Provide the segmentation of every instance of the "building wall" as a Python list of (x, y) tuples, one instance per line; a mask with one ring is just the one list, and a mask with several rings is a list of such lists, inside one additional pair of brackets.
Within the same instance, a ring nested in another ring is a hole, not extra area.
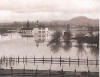
[(47, 40), (48, 38), (48, 28), (34, 28), (34, 30), (32, 32), (35, 39), (36, 40)]

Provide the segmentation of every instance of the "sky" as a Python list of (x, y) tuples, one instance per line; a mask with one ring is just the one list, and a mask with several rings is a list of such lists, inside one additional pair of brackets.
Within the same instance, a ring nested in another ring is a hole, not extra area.
[(68, 20), (75, 17), (80, 16), (86, 16), (90, 18), (97, 19), (99, 18), (100, 6), (99, 4), (100, 0), (0, 0), (0, 22), (17, 21), (35, 20), (45, 21), (46, 19), (46, 21), (59, 20)]

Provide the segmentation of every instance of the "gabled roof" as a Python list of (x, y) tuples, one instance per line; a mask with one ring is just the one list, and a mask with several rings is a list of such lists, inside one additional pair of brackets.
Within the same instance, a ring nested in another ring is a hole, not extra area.
[(20, 29), (22, 30), (33, 30), (33, 27), (31, 27), (29, 21), (27, 21), (27, 22), (23, 28)]

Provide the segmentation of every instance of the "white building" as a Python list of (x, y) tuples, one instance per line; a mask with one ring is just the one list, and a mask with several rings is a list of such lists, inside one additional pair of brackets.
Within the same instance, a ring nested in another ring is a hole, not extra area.
[(35, 41), (36, 40), (39, 40), (40, 42), (48, 40), (48, 27), (47, 27), (43, 24), (39, 24), (39, 22), (37, 21), (35, 26), (32, 32), (34, 36)]

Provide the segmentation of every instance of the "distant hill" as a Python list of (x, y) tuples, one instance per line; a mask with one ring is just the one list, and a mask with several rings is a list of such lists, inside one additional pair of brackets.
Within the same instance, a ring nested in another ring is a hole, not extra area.
[(69, 23), (74, 24), (86, 25), (93, 26), (98, 26), (99, 24), (99, 19), (91, 19), (87, 17), (83, 16), (78, 16), (80, 17), (76, 17), (70, 20), (69, 19)]
[(71, 26), (78, 26), (76, 25), (85, 26), (99, 26), (99, 19), (93, 19), (83, 16), (78, 16), (80, 17), (76, 17), (69, 20), (59, 20), (48, 22), (54, 25), (60, 26), (58, 25), (63, 26), (69, 24), (71, 24)]

